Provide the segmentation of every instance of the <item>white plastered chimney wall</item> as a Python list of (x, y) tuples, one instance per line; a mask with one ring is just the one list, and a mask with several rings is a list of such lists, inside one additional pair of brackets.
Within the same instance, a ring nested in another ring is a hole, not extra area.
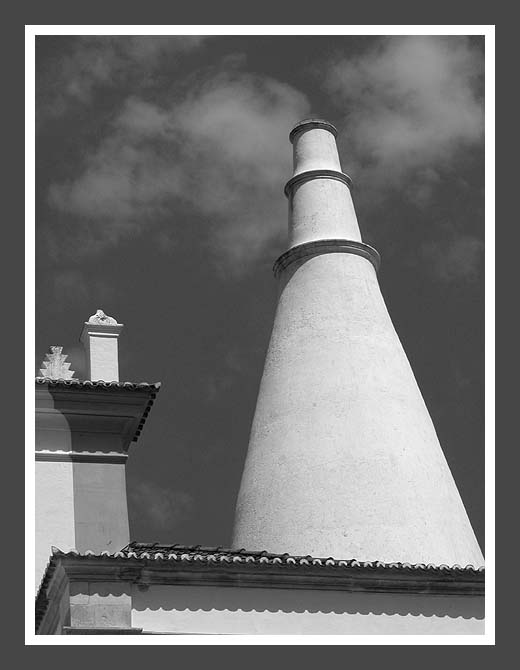
[(280, 295), (260, 388), (236, 510), (232, 544), (234, 548), (369, 561), (483, 566), (483, 557), (410, 366), (387, 311), (377, 280), (378, 252), (362, 242), (350, 191), (351, 179), (342, 172), (335, 142), (336, 129), (325, 121), (314, 119), (300, 122), (291, 133), (294, 151), (294, 173), (284, 189), (289, 200), (289, 248), (274, 265), (280, 284)]
[(94, 315), (84, 324), (80, 339), (85, 349), (87, 364), (87, 378), (93, 381), (119, 381), (118, 339), (124, 325), (119, 323), (113, 318), (106, 315), (103, 311), (98, 309)]

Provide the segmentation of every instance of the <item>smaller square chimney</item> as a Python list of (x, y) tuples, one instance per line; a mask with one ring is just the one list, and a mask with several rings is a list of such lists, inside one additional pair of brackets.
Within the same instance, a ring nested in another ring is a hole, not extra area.
[(80, 339), (85, 348), (87, 364), (87, 379), (94, 381), (119, 381), (118, 350), (118, 338), (124, 326), (120, 324), (112, 317), (106, 315), (102, 310), (98, 309), (84, 324)]

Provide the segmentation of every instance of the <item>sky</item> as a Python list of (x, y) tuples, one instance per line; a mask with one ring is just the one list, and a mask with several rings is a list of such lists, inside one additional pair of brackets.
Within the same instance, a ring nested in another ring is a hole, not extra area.
[(484, 536), (484, 38), (457, 36), (36, 36), (36, 375), (51, 344), (63, 346), (77, 378), (85, 377), (85, 361), (79, 338), (84, 322), (99, 308), (126, 325), (119, 342), (121, 381), (163, 383), (139, 441), (132, 445), (126, 473), (132, 540), (229, 546), (236, 498), (277, 298), (271, 265), (287, 247), (287, 204), (282, 188), (292, 173), (292, 150), (287, 136), (296, 122), (313, 115), (335, 124), (343, 170), (354, 180), (353, 197), (363, 238), (382, 254), (379, 281), (389, 312), (408, 356), (481, 547)]

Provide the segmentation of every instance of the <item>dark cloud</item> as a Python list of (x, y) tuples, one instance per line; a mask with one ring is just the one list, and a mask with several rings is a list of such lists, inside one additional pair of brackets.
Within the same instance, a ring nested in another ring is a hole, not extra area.
[(96, 93), (99, 88), (120, 85), (129, 79), (144, 84), (154, 69), (165, 58), (172, 60), (179, 54), (190, 51), (200, 46), (206, 38), (197, 36), (80, 36), (74, 40), (69, 49), (53, 60), (46, 72), (42, 74), (38, 81), (38, 90), (39, 98), (38, 113), (40, 121), (46, 117), (58, 117), (64, 115), (73, 105), (85, 105), (92, 102)]
[(172, 534), (178, 524), (187, 520), (191, 516), (194, 502), (192, 496), (185, 492), (163, 487), (153, 481), (139, 481), (134, 484), (130, 491), (131, 504), (139, 509), (141, 518), (150, 524), (151, 530), (165, 531)]
[(421, 257), (427, 268), (438, 278), (442, 281), (448, 283), (459, 280), (474, 281), (480, 276), (484, 254), (484, 244), (479, 238), (468, 235), (460, 235), (450, 240), (424, 243), (421, 250)]
[(53, 275), (53, 292), (58, 302), (65, 302), (77, 300), (86, 300), (95, 302), (102, 296), (104, 301), (109, 302), (113, 300), (115, 296), (113, 287), (100, 276), (91, 276), (83, 270), (77, 269), (60, 269)]

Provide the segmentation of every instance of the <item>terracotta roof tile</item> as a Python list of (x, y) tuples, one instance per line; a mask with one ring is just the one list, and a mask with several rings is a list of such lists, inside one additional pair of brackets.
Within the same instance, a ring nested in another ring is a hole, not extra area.
[(143, 382), (122, 382), (114, 381), (108, 382), (100, 380), (99, 381), (71, 379), (67, 380), (63, 379), (53, 379), (46, 377), (35, 377), (35, 383), (39, 385), (46, 385), (56, 387), (96, 388), (111, 389), (146, 390), (154, 391), (158, 392), (161, 386), (160, 382), (153, 383)]
[(420, 563), (414, 564), (399, 562), (385, 563), (378, 561), (358, 561), (354, 559), (338, 559), (330, 557), (293, 556), (286, 553), (282, 554), (276, 554), (263, 551), (247, 551), (243, 549), (225, 549), (221, 547), (204, 547), (200, 545), (188, 545), (132, 542), (118, 552), (112, 554), (106, 551), (98, 554), (88, 550), (82, 553), (74, 551), (64, 552), (54, 548), (53, 557), (92, 557), (123, 558), (139, 560), (169, 560), (190, 562), (195, 560), (203, 562), (236, 563), (250, 563), (276, 565), (308, 565), (339, 568), (382, 569), (405, 571), (444, 572), (455, 575), (460, 573), (471, 574), (483, 574), (485, 570), (484, 566), (478, 567), (471, 565), (464, 566), (456, 565), (451, 566)]

